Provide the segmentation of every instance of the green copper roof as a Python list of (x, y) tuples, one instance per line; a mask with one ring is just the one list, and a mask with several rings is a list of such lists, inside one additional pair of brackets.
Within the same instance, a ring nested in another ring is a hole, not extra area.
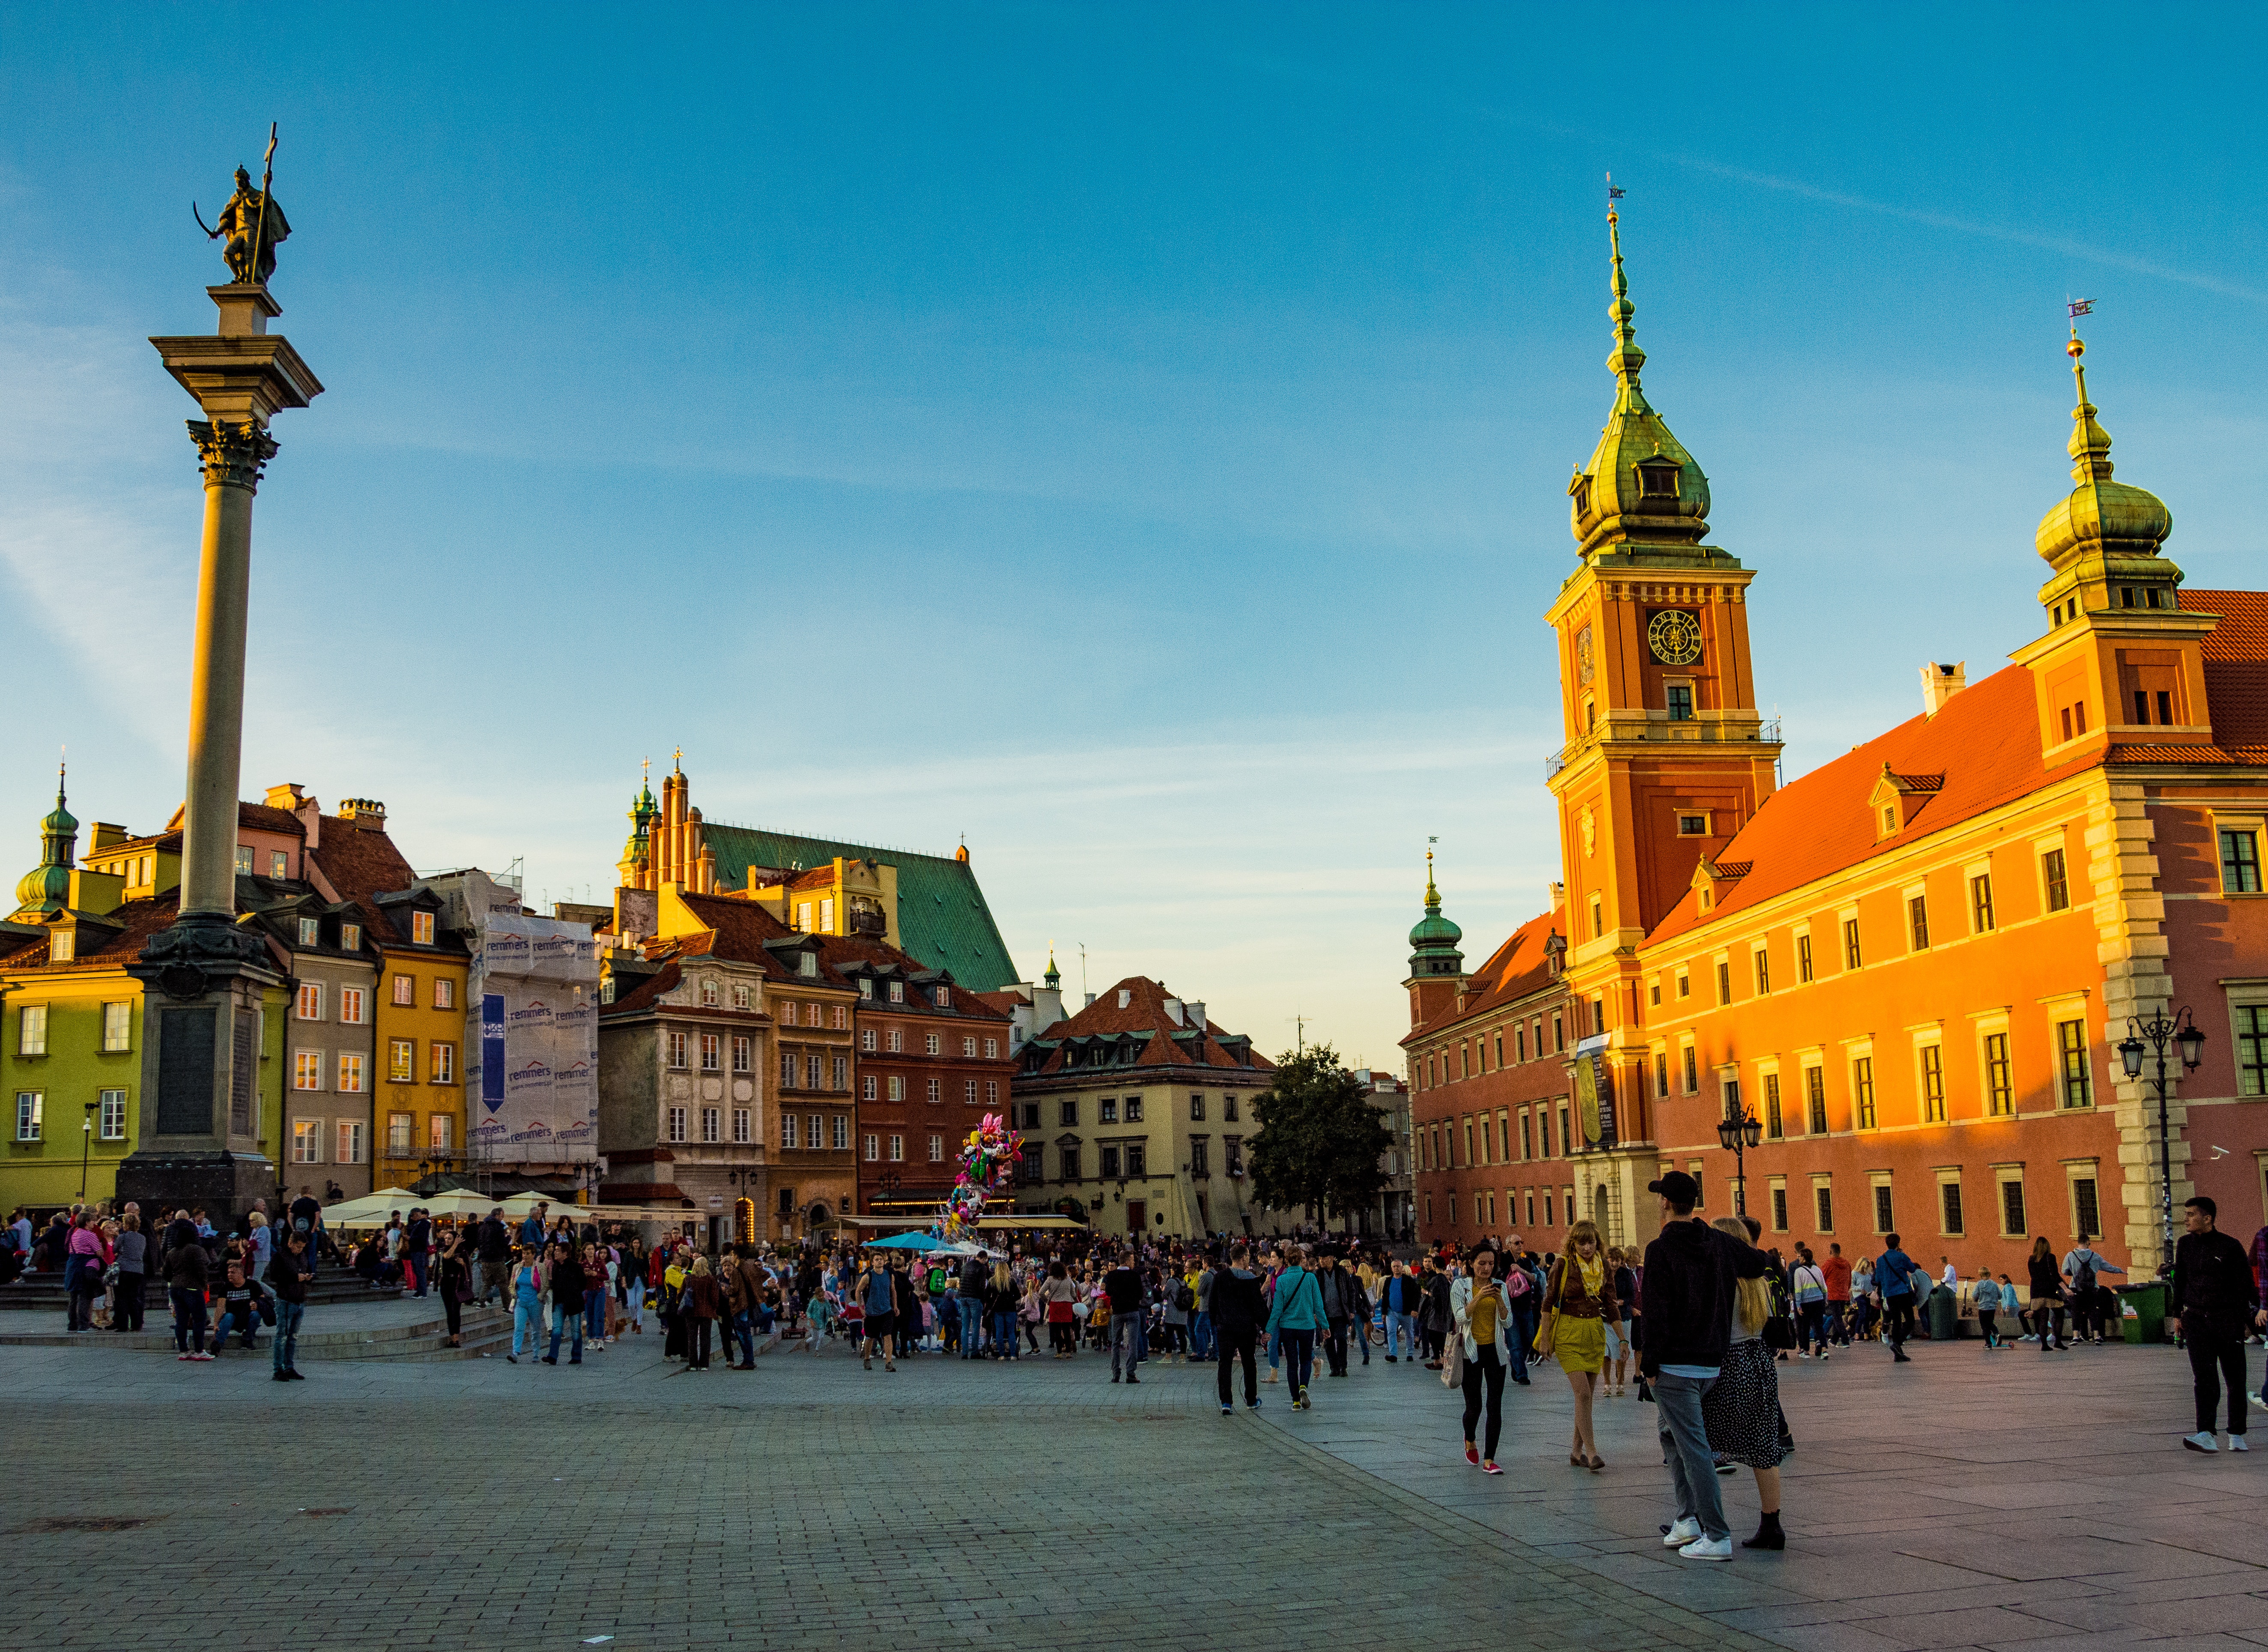
[(1020, 979), (969, 864), (955, 859), (704, 822), (702, 840), (715, 854), (720, 887), (744, 888), (748, 867), (814, 869), (837, 858), (868, 859), (896, 867), (900, 930), (903, 951), (927, 965), (949, 970), (957, 982), (976, 991), (995, 991)]
[(42, 859), (40, 866), (20, 879), (17, 888), (17, 917), (65, 911), (69, 903), (70, 870), (76, 856), (77, 820), (66, 809), (63, 778), (60, 771), (55, 809), (41, 820)]

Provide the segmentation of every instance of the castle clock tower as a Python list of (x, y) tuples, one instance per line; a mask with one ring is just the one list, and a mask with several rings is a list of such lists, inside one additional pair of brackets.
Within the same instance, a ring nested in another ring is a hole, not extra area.
[(1614, 406), (1589, 461), (1570, 481), (1571, 521), (1580, 559), (1545, 616), (1557, 633), (1566, 744), (1551, 762), (1550, 788), (1557, 800), (1570, 934), (1565, 977), (1577, 1030), (1614, 1088), (1616, 1134), (1621, 1143), (1651, 1142), (1651, 1097), (1646, 1087), (1638, 946), (1688, 889), (1697, 866), (1721, 847), (1772, 791), (1780, 741), (1756, 711), (1744, 597), (1753, 574), (1707, 538), (1708, 479), (1646, 399), (1638, 374), (1646, 358), (1635, 343), (1616, 210), (1610, 210)]

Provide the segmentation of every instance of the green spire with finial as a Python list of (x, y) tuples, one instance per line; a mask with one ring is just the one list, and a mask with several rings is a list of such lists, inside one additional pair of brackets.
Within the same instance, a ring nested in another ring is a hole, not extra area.
[(2163, 586), (2163, 607), (2176, 606), (2169, 586), (2179, 583), (2182, 572), (2161, 553), (2172, 527), (2170, 513), (2160, 498), (2145, 490), (2113, 480), (2112, 443), (2089, 400), (2083, 358), (2087, 347), (2076, 330), (2076, 316), (2092, 311), (2088, 300), (2075, 300), (2070, 306), (2073, 317), (2066, 352), (2072, 359), (2076, 396), (2066, 450), (2073, 461), (2073, 490), (2045, 514), (2036, 531), (2036, 549), (2058, 572), (2042, 589), (2042, 604), (2059, 608), (2067, 596), (2087, 609), (2111, 606), (2110, 588), (2114, 583), (2135, 591)]
[(68, 908), (71, 869), (76, 859), (76, 835), (78, 823), (66, 808), (67, 766), (59, 764), (57, 797), (55, 809), (41, 820), (42, 858), (40, 866), (20, 880), (17, 887), (18, 919), (61, 912)]
[(1425, 917), (1409, 933), (1411, 948), (1410, 975), (1414, 977), (1462, 974), (1462, 957), (1459, 948), (1462, 930), (1441, 913), (1441, 898), (1435, 883), (1432, 849), (1429, 846), (1426, 855)]
[(1652, 407), (1642, 390), (1639, 375), (1647, 356), (1637, 344), (1616, 203), (1622, 195), (1608, 178), (1611, 302), (1609, 309), (1615, 343), (1606, 363), (1617, 381), (1613, 406), (1587, 467), (1579, 467), (1568, 483), (1572, 530), (1586, 559), (1606, 554), (1644, 557), (1659, 563), (1738, 566), (1725, 553), (1701, 544), (1708, 531), (1709, 490), (1706, 476)]
[(1043, 984), (1049, 990), (1059, 989), (1061, 977), (1056, 962), (1052, 942), (1050, 940), (1048, 966), (1043, 977)]

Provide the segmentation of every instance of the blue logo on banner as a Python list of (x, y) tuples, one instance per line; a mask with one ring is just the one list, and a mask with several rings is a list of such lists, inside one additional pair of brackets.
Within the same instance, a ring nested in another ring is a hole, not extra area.
[(504, 1104), (505, 1083), (504, 999), (502, 994), (484, 994), (482, 1002), (482, 1101), (491, 1114)]

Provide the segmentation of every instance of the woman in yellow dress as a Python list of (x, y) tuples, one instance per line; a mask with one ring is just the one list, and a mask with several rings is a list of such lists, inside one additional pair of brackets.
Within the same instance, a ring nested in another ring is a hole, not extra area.
[(1565, 1252), (1553, 1263), (1542, 1311), (1551, 1330), (1551, 1351), (1568, 1380), (1574, 1399), (1574, 1422), (1570, 1462), (1595, 1472), (1606, 1466), (1597, 1449), (1593, 1412), (1605, 1354), (1605, 1323), (1621, 1316), (1598, 1228), (1585, 1219), (1570, 1226)]

